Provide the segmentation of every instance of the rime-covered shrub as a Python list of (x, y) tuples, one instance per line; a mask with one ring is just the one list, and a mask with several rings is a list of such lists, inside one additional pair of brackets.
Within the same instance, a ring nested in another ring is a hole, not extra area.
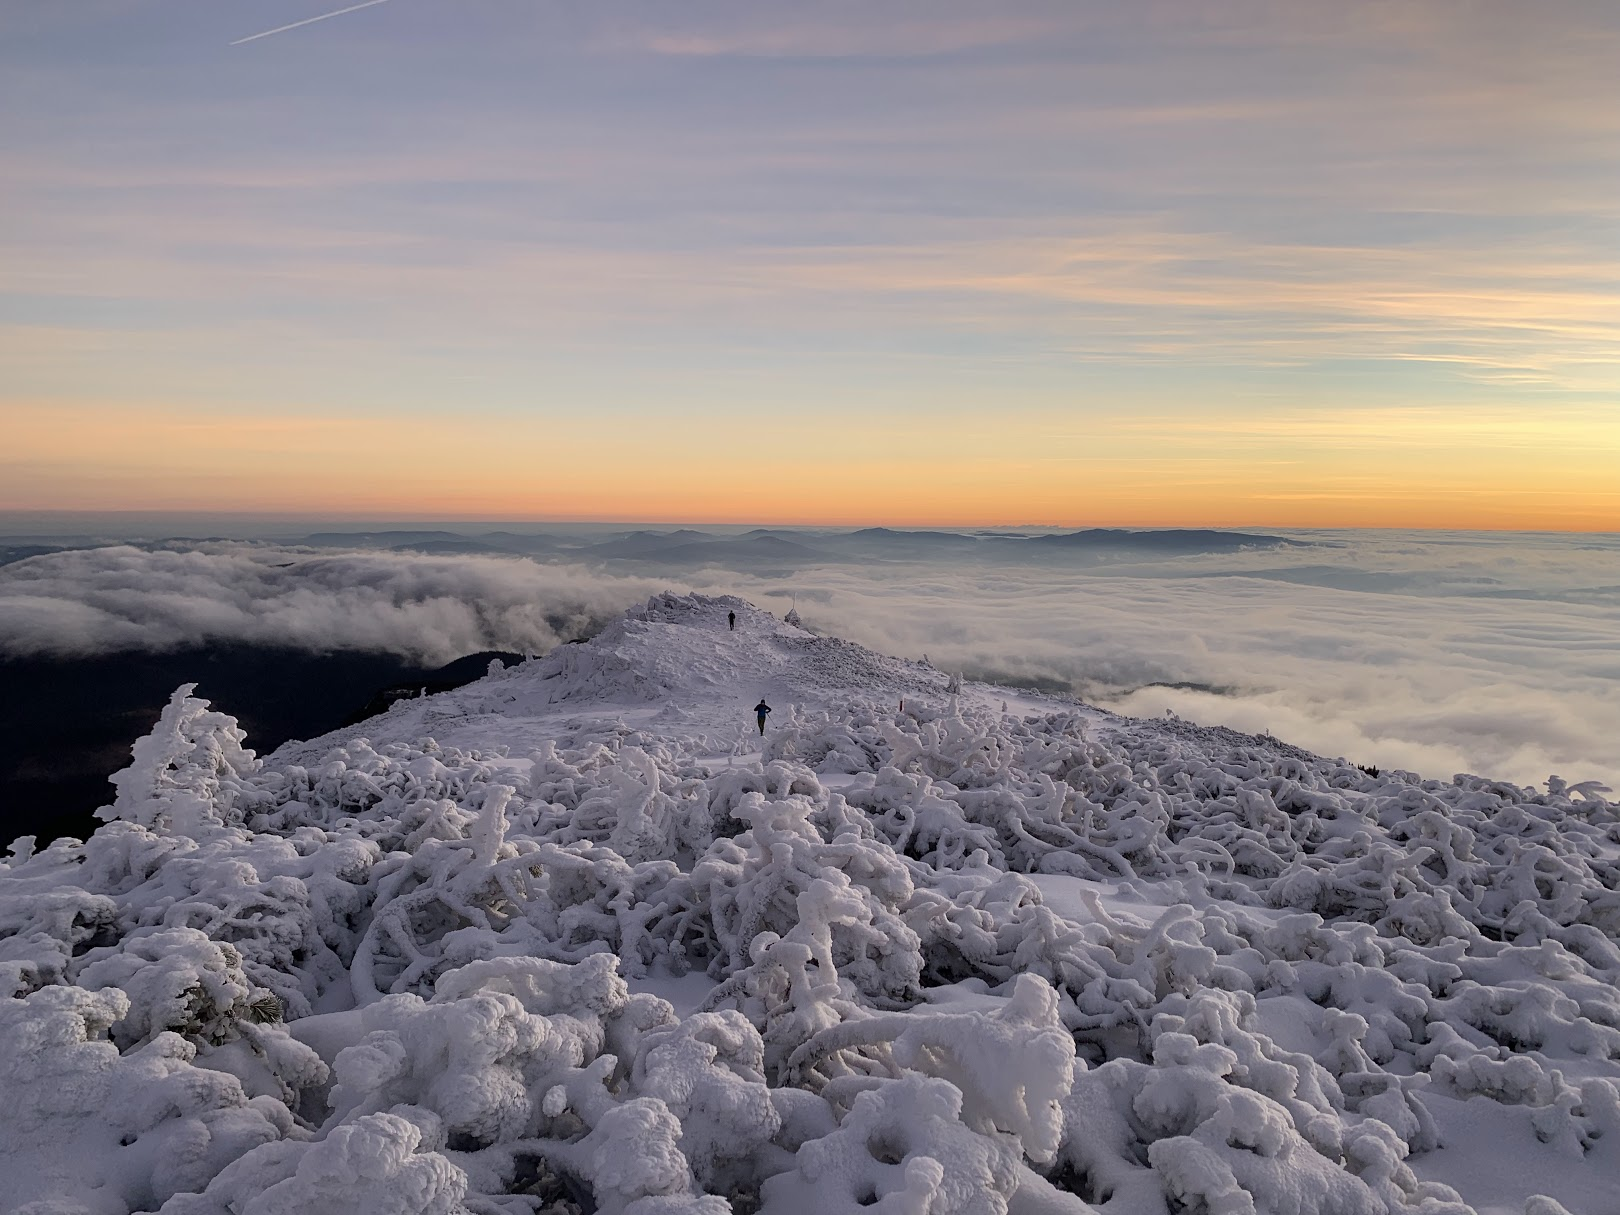
[[(284, 1212), (693, 1215), (850, 1211), (1140, 1215), (1460, 1215), (1470, 1209), (1448, 1188), (1421, 1180), (1424, 1159), (1445, 1147), (1444, 1109), (1482, 1102), (1574, 1170), (1620, 1172), (1620, 817), (1601, 789), (1552, 780), (1543, 792), (1465, 776), (1446, 782), (1365, 770), (1186, 721), (1136, 723), (1053, 701), (1042, 713), (1007, 713), (1004, 696), (769, 619), (737, 599), (660, 595), (600, 635), (445, 697), (414, 700), (348, 734), (257, 759), (233, 720), (180, 688), (119, 778), (105, 825), (86, 841), (18, 842), (0, 866), (0, 1211), (268, 1215)], [(767, 672), (780, 710), (763, 743), (723, 717), (756, 695)], [(684, 1017), (657, 994), (674, 981), (708, 985)]]

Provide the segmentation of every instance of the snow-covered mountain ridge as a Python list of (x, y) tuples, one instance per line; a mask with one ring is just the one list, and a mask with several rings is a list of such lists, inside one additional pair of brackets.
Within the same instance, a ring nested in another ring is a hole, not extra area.
[[(668, 595), (626, 615), (597, 638), (258, 760), (231, 719), (181, 690), (135, 755), (95, 836), (34, 853), (20, 840), (0, 878), (0, 1211), (265, 1215), (281, 1212), (854, 1212), (1348, 1215), (1615, 1212), (1620, 1177), (1620, 811), (1595, 789), (1369, 773), (1268, 741), (1176, 721), (1132, 721), (1061, 700), (973, 684), (782, 623), (738, 599)], [(761, 696), (775, 709), (761, 741), (749, 711)]]

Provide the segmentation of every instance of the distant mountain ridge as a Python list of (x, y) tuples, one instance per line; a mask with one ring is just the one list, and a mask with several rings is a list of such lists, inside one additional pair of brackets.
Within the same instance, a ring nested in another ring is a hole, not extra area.
[(1163, 552), (1228, 552), (1255, 548), (1308, 547), (1307, 543), (1269, 535), (1208, 529), (1182, 529), (1138, 530), (1094, 528), (1068, 533), (1043, 535), (1033, 539), (1032, 543), (1115, 550), (1134, 549)]
[(505, 554), (632, 564), (647, 567), (684, 567), (715, 565), (748, 571), (795, 569), (817, 564), (922, 559), (946, 553), (992, 560), (1158, 558), (1307, 547), (1310, 543), (1263, 533), (1191, 528), (1151, 529), (1094, 528), (1037, 534), (937, 529), (898, 529), (878, 526), (851, 530), (758, 528), (738, 533), (682, 528), (669, 530), (635, 529), (600, 539), (547, 534), (419, 532), (317, 533), (293, 542), (325, 547), (383, 548), (432, 554)]
[[(444, 557), (514, 556), (543, 561), (622, 564), (646, 572), (714, 566), (743, 572), (779, 574), (823, 564), (924, 560), (944, 555), (986, 561), (1074, 561), (1085, 563), (1139, 559), (1143, 560), (1317, 546), (1315, 542), (1253, 532), (1191, 528), (1140, 529), (1090, 528), (1067, 532), (1000, 532), (992, 530), (904, 529), (877, 526), (857, 529), (756, 528), (740, 532), (677, 528), (666, 531), (645, 528), (608, 532), (412, 529), (322, 531), (258, 541), (319, 549), (405, 552)], [(82, 538), (53, 545), (37, 539), (0, 549), (0, 565), (63, 550), (103, 546)], [(167, 547), (198, 540), (120, 541), (141, 548)]]

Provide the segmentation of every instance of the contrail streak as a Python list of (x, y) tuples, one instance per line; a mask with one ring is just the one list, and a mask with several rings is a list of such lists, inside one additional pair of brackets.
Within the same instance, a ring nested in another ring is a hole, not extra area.
[(364, 2), (265, 31), (231, 42), (228, 46), (235, 46), (311, 24), (371, 6), (387, 2), (387, 0), (362, 0)]

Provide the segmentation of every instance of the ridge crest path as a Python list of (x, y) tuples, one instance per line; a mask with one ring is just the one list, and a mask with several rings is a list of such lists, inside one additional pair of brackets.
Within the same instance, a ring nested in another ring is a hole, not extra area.
[[(881, 655), (853, 642), (793, 626), (739, 597), (664, 593), (625, 613), (590, 640), (560, 645), (547, 654), (452, 691), (396, 702), (386, 714), (311, 739), (286, 743), (273, 758), (307, 763), (351, 738), (365, 736), (374, 746), (432, 736), (440, 745), (489, 748), (504, 746), (517, 755), (548, 739), (574, 739), (614, 731), (663, 738), (700, 754), (730, 755), (739, 735), (756, 737), (751, 706), (763, 696), (777, 710), (766, 730), (778, 729), (795, 712), (845, 712), (853, 708), (878, 709), (909, 698), (937, 713), (948, 703), (950, 675), (926, 663)], [(959, 696), (963, 705), (1012, 712), (1077, 711), (1101, 723), (1119, 718), (1065, 697), (964, 681)], [(736, 631), (727, 628), (727, 612), (737, 612)]]

